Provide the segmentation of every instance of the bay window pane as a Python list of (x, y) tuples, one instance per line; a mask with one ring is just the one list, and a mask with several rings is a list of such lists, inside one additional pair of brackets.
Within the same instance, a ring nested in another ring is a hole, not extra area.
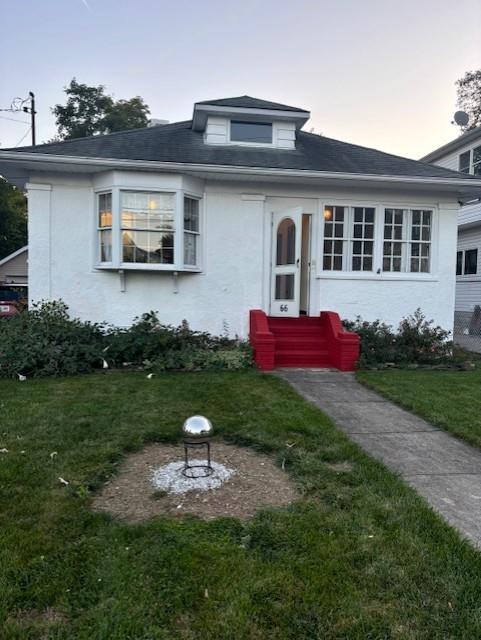
[(197, 266), (197, 241), (198, 237), (196, 234), (185, 232), (184, 235), (184, 261), (185, 265), (193, 266)]
[(112, 197), (111, 193), (105, 193), (103, 194), (99, 194), (98, 201), (98, 226), (102, 228), (105, 227), (112, 227)]
[(184, 230), (189, 231), (199, 232), (199, 201), (193, 198), (185, 197), (184, 200)]
[(174, 248), (174, 234), (146, 231), (137, 231), (123, 230), (122, 237), (123, 261), (131, 263), (160, 264), (173, 264)]
[(100, 230), (100, 262), (112, 262), (112, 233), (110, 229), (106, 230)]

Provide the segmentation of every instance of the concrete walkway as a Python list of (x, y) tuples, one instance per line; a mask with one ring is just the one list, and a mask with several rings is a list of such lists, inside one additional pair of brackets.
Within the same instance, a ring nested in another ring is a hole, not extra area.
[(289, 382), (298, 392), (328, 415), (346, 434), (369, 454), (403, 477), (438, 512), (481, 550), (481, 452), (388, 401), (357, 382), (353, 374), (329, 370), (283, 369), (276, 373)]

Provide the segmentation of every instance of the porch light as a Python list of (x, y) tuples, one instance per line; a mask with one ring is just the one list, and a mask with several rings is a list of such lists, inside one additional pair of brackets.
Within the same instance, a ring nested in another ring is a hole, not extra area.
[[(198, 478), (210, 476), (214, 470), (211, 463), (210, 448), (210, 439), (213, 434), (213, 427), (211, 422), (204, 416), (196, 415), (188, 418), (184, 423), (182, 428), (184, 451), (184, 466), (181, 473), (188, 478)], [(189, 450), (201, 450), (206, 448), (207, 454), (207, 460), (200, 460), (194, 465), (189, 459)]]
[(327, 221), (332, 220), (332, 216), (333, 214), (331, 209), (325, 208), (323, 214), (325, 220)]

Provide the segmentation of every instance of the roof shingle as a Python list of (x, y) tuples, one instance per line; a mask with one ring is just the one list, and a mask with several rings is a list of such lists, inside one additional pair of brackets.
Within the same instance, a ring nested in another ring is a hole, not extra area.
[(339, 173), (417, 177), (470, 179), (469, 176), (434, 165), (385, 153), (380, 151), (305, 132), (298, 130), (295, 150), (288, 150), (229, 145), (208, 145), (204, 143), (202, 132), (192, 131), (191, 120), (167, 125), (144, 128), (28, 147), (11, 149), (20, 155), (24, 152), (90, 158), (117, 159), (212, 165), (228, 165), (236, 167), (274, 168)]

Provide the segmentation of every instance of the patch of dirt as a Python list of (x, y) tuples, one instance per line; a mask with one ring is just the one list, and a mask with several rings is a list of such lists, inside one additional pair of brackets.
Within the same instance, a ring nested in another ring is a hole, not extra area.
[(163, 465), (183, 459), (183, 448), (181, 444), (176, 446), (161, 444), (149, 445), (140, 452), (129, 455), (119, 469), (118, 475), (111, 479), (93, 499), (92, 508), (98, 512), (107, 512), (124, 521), (134, 523), (144, 521), (158, 515), (169, 515), (177, 518), (189, 513), (208, 521), (220, 517), (234, 517), (245, 519), (253, 516), (260, 508), (268, 506), (284, 506), (296, 499), (297, 493), (287, 473), (276, 466), (270, 457), (259, 454), (248, 448), (225, 444), (214, 440), (211, 444), (212, 460), (234, 470), (234, 474), (219, 487), (205, 491), (193, 490), (180, 495), (157, 490), (151, 481), (154, 471)]
[(41, 632), (39, 639), (46, 640), (51, 637), (50, 632), (52, 628), (58, 625), (64, 625), (67, 621), (67, 617), (62, 613), (52, 607), (48, 607), (43, 612), (35, 609), (27, 610), (19, 610), (14, 614), (7, 618), (7, 624), (12, 625), (23, 632), (32, 627), (34, 627)]

